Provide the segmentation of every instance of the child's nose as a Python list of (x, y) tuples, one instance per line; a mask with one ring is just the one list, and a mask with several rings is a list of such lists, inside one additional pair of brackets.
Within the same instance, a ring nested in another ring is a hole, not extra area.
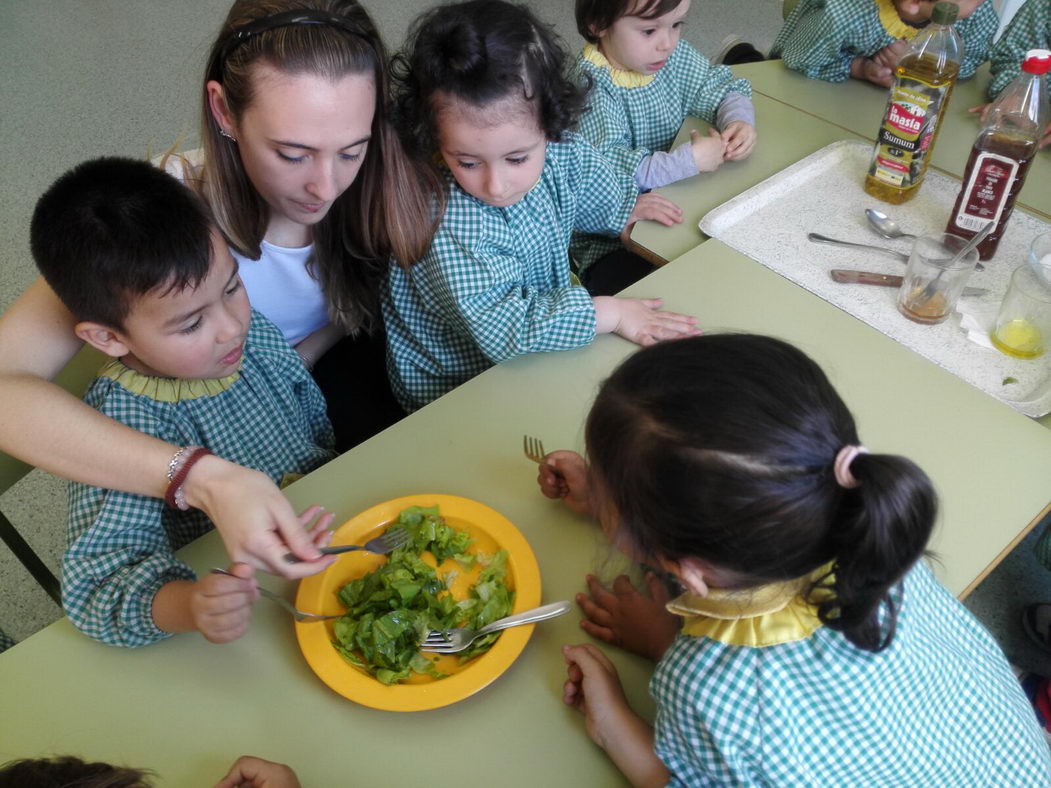
[(222, 310), (221, 322), (216, 333), (216, 344), (224, 344), (244, 333), (245, 327), (240, 313), (233, 303)]
[(502, 196), (504, 188), (503, 184), (503, 180), (499, 172), (494, 168), (489, 168), (486, 182), (486, 190), (489, 196), (495, 198)]

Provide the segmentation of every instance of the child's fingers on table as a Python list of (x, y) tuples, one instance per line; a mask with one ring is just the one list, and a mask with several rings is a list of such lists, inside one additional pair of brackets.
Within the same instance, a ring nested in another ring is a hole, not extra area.
[(582, 593), (578, 593), (575, 598), (586, 618), (585, 620), (594, 626), (604, 629), (608, 629), (612, 623), (612, 616), (608, 609), (608, 605), (603, 604), (595, 601), (594, 596), (589, 597), (588, 595)]

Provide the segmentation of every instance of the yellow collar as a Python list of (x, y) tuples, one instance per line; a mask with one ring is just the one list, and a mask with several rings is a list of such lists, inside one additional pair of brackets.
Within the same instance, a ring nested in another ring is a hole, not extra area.
[[(667, 608), (673, 614), (684, 617), (683, 634), (695, 637), (706, 637), (728, 645), (755, 647), (762, 647), (803, 640), (823, 625), (817, 614), (817, 607), (803, 597), (813, 582), (829, 571), (830, 566), (825, 566), (804, 577), (743, 590), (712, 589), (706, 597), (685, 594), (668, 603)], [(812, 595), (817, 602), (832, 592), (818, 589)]]
[(920, 28), (909, 25), (901, 19), (894, 5), (892, 0), (876, 0), (880, 22), (888, 34), (896, 39), (904, 39), (911, 40), (920, 32)]
[(155, 401), (171, 403), (216, 395), (229, 389), (240, 377), (240, 368), (229, 376), (219, 379), (188, 379), (168, 378), (149, 376), (135, 371), (117, 359), (113, 359), (103, 367), (98, 376), (110, 378), (132, 393), (144, 396)]
[(607, 69), (614, 84), (620, 87), (629, 88), (636, 88), (645, 86), (652, 82), (656, 75), (647, 75), (634, 71), (616, 68), (609, 61), (599, 50), (595, 45), (589, 43), (585, 45), (583, 52), (583, 58), (598, 67)]

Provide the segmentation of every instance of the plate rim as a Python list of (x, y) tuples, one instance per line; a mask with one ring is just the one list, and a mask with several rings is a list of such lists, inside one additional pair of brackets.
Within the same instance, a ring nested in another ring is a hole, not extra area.
[[(382, 710), (401, 712), (430, 710), (453, 704), (473, 695), (493, 682), (515, 662), (530, 638), (535, 625), (524, 625), (506, 630), (489, 652), (480, 656), (477, 662), (465, 670), (434, 682), (388, 686), (354, 668), (332, 647), (328, 633), (331, 623), (294, 623), (299, 648), (310, 668), (323, 683), (339, 695), (361, 705)], [(499, 538), (493, 537), (502, 548), (507, 548), (515, 580), (515, 601), (511, 612), (516, 613), (539, 605), (542, 591), (539, 567), (534, 552), (520, 529), (498, 510), (476, 499), (445, 493), (407, 495), (377, 503), (352, 516), (334, 530), (366, 531), (411, 506), (439, 506), (442, 516), (460, 517), (458, 509), (482, 509), (487, 522), (497, 523)], [(330, 569), (301, 580), (296, 593), (296, 607), (325, 613), (324, 601), (316, 596), (324, 591), (324, 580)], [(470, 524), (486, 532), (485, 523), (477, 523), (472, 519)], [(345, 685), (351, 677), (351, 688)], [(383, 517), (393, 509), (391, 517)]]

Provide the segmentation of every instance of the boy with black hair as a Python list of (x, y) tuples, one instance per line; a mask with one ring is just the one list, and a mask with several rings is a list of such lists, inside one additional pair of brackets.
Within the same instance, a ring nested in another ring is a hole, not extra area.
[[(58, 179), (38, 201), (31, 224), (31, 248), (39, 270), (58, 297), (77, 318), (76, 336), (112, 357), (85, 394), (85, 400), (106, 415), (133, 428), (184, 447), (169, 465), (169, 493), (166, 500), (71, 483), (68, 543), (62, 566), (63, 608), (76, 627), (94, 638), (113, 645), (139, 646), (185, 631), (198, 631), (213, 643), (233, 640), (245, 633), (256, 592), (251, 566), (234, 564), (231, 576), (211, 574), (200, 580), (173, 552), (212, 528), (204, 513), (189, 508), (181, 496), (181, 485), (196, 459), (209, 453), (264, 472), (277, 482), (287, 475), (307, 473), (333, 457), (333, 437), (322, 396), (296, 353), (267, 319), (252, 310), (232, 257), (205, 204), (180, 182), (144, 161), (104, 157), (81, 164)], [(328, 537), (329, 514), (315, 525), (315, 541), (321, 545)], [(300, 516), (305, 527), (321, 511), (313, 506)]]

